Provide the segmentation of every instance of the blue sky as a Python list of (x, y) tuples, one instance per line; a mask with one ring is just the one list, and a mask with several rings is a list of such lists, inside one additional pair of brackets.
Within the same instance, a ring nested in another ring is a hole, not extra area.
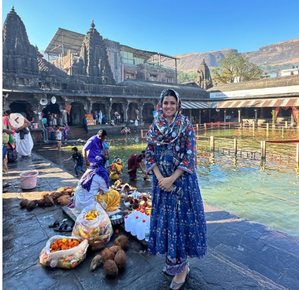
[(231, 48), (238, 49), (239, 52), (255, 51), (264, 46), (292, 39), (299, 38), (299, 0), (187, 0), (183, 1), (157, 0), (146, 1), (120, 0), (59, 0), (46, 1), (42, 0), (2, 0), (2, 25), (13, 4), (16, 12), (25, 24), (30, 43), (44, 51), (59, 27), (84, 34), (89, 30), (92, 19), (99, 33), (104, 37), (135, 48), (164, 53), (172, 56), (194, 52), (205, 52)]

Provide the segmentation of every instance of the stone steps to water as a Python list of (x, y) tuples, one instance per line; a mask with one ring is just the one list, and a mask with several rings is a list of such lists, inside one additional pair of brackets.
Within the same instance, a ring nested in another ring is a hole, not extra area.
[[(208, 228), (208, 237), (209, 253), (215, 258), (227, 265), (253, 279), (261, 285), (261, 289), (299, 289), (299, 240), (286, 234), (270, 229), (263, 225), (242, 219), (208, 205), (205, 205)], [(246, 287), (238, 289), (251, 289)]]

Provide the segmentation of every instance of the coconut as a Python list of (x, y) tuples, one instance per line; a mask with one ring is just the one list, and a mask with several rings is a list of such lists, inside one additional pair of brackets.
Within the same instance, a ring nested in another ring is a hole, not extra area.
[(104, 262), (104, 268), (103, 266), (104, 271), (107, 276), (112, 276), (114, 277), (118, 275), (118, 267), (116, 263), (111, 259), (109, 259)]
[(115, 256), (114, 259), (115, 262), (119, 268), (124, 268), (126, 264), (127, 260), (127, 256), (123, 250), (122, 249), (118, 251)]
[(27, 210), (29, 211), (33, 210), (36, 206), (37, 204), (37, 200), (32, 200), (28, 202), (27, 206)]
[(23, 199), (19, 204), (21, 208), (26, 207), (27, 207), (28, 201), (28, 199)]
[(124, 251), (127, 247), (128, 239), (128, 237), (124, 235), (122, 235), (118, 236), (115, 240), (115, 245), (116, 245), (120, 246)]
[(113, 252), (107, 248), (103, 250), (102, 253), (102, 257), (104, 261), (108, 260), (109, 259), (114, 259), (115, 254), (113, 253), (115, 252)]
[(99, 267), (103, 265), (104, 262), (101, 255), (96, 255), (92, 260), (90, 266), (90, 270), (92, 271)]
[(44, 196), (44, 198), (46, 206), (53, 206), (54, 204), (53, 198), (51, 196), (47, 194), (47, 195)]

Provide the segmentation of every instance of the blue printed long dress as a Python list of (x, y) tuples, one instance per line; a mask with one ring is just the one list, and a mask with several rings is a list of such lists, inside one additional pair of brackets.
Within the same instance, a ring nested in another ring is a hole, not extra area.
[(152, 141), (148, 141), (146, 156), (146, 160), (147, 172), (152, 173), (152, 169), (157, 165), (163, 177), (169, 177), (178, 168), (185, 171), (175, 183), (175, 190), (172, 192), (163, 191), (158, 185), (158, 181), (155, 175), (153, 175), (152, 201), (152, 211), (150, 229), (150, 236), (148, 244), (148, 250), (150, 254), (165, 254), (168, 260), (175, 264), (179, 261), (187, 260), (187, 256), (202, 258), (206, 252), (207, 248), (206, 233), (206, 224), (203, 205), (195, 169), (195, 162), (196, 144), (194, 130), (192, 125), (186, 117), (184, 123), (186, 130), (172, 143), (162, 144)]

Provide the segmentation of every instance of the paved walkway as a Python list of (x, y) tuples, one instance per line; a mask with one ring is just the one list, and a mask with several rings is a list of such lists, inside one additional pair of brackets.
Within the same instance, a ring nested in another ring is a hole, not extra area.
[[(77, 180), (72, 175), (47, 159), (33, 153), (31, 157), (22, 159), (9, 165), (9, 174), (4, 176), (4, 181), (11, 184), (7, 193), (3, 193), (3, 288), (8, 290), (17, 289), (52, 290), (56, 289), (71, 290), (78, 289), (82, 290), (107, 289), (137, 290), (168, 289), (171, 278), (161, 273), (164, 262), (164, 257), (155, 257), (147, 255), (145, 247), (134, 238), (130, 236), (127, 254), (128, 259), (126, 268), (115, 278), (106, 278), (101, 267), (93, 272), (90, 271), (90, 262), (96, 253), (89, 252), (85, 260), (75, 269), (67, 270), (42, 266), (39, 262), (39, 255), (48, 239), (56, 233), (47, 226), (57, 219), (61, 220), (66, 217), (63, 213), (60, 206), (37, 208), (30, 212), (25, 209), (20, 209), (19, 204), (21, 198), (39, 199), (41, 191), (52, 191), (62, 186), (76, 186)], [(190, 265), (191, 270), (183, 289), (228, 290), (239, 289), (286, 289), (299, 290), (299, 240), (285, 234), (271, 230), (262, 225), (241, 219), (217, 208), (205, 205), (206, 214), (208, 225), (208, 239), (209, 247), (208, 254), (201, 260), (191, 258)], [(20, 187), (20, 172), (34, 168), (39, 171), (37, 189), (25, 193)], [(138, 181), (137, 186), (140, 192), (146, 183)], [(112, 244), (116, 234), (110, 239)]]

